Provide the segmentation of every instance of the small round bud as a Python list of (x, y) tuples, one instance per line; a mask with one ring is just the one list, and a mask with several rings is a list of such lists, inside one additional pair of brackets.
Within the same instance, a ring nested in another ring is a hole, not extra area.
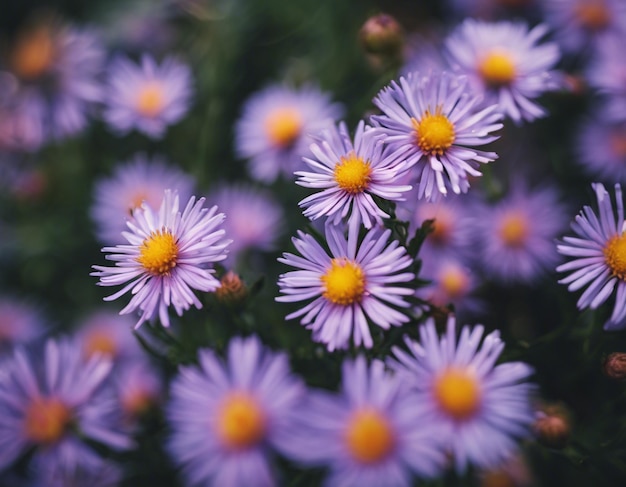
[(538, 441), (545, 446), (554, 449), (562, 449), (568, 444), (571, 428), (569, 415), (563, 406), (559, 405), (548, 405), (538, 412), (538, 416), (533, 426), (533, 431)]
[(619, 380), (626, 380), (626, 353), (615, 352), (610, 354), (605, 358), (603, 366), (603, 370), (606, 376), (612, 379)]
[(215, 292), (217, 299), (225, 304), (234, 305), (238, 304), (244, 301), (247, 296), (247, 288), (239, 276), (235, 273), (229, 270), (221, 279), (221, 285)]
[(399, 54), (403, 46), (404, 40), (404, 35), (402, 27), (392, 16), (385, 14), (380, 14), (369, 18), (361, 28), (359, 35), (361, 43), (366, 52), (373, 54), (390, 56)]

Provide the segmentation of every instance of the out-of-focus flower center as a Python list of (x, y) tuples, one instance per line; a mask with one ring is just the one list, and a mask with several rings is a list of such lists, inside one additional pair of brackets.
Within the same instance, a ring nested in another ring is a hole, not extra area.
[(490, 470), (482, 473), (481, 487), (516, 487), (517, 483), (513, 479), (511, 475), (502, 469), (500, 470)]
[(445, 115), (441, 113), (441, 109), (439, 106), (433, 115), (430, 110), (426, 110), (419, 122), (413, 118), (411, 120), (415, 133), (417, 144), (422, 151), (426, 154), (435, 155), (441, 155), (454, 143), (456, 135), (454, 125)]
[(336, 258), (331, 261), (331, 266), (321, 278), (324, 288), (323, 297), (335, 304), (344, 305), (349, 305), (360, 300), (364, 294), (365, 288), (365, 277), (362, 269), (358, 264), (344, 258)]
[(478, 71), (484, 82), (488, 85), (495, 87), (505, 86), (510, 84), (516, 79), (516, 68), (510, 54), (502, 51), (497, 50), (489, 53), (481, 60), (478, 67)]
[(155, 82), (149, 82), (140, 91), (137, 100), (137, 109), (140, 114), (146, 117), (154, 117), (160, 114), (165, 104), (165, 99), (163, 87), (159, 84)]
[(140, 416), (149, 409), (154, 402), (155, 399), (153, 394), (149, 390), (141, 388), (135, 388), (122, 394), (121, 401), (122, 408), (127, 415), (134, 417)]
[(622, 129), (620, 130), (616, 130), (611, 134), (610, 139), (610, 148), (615, 156), (621, 158), (626, 158), (626, 130)]
[(223, 444), (230, 448), (238, 450), (248, 448), (257, 444), (264, 438), (266, 431), (266, 420), (265, 415), (257, 400), (248, 394), (239, 392), (236, 392), (226, 396), (219, 408), (216, 422), (217, 433)]
[(525, 245), (529, 231), (529, 222), (527, 217), (520, 212), (511, 212), (511, 213), (504, 215), (500, 223), (499, 234), (504, 244), (510, 247), (521, 247)]
[(90, 332), (85, 338), (83, 347), (85, 356), (90, 357), (96, 354), (101, 354), (108, 357), (115, 357), (118, 352), (118, 347), (117, 342), (113, 339), (111, 335), (101, 330)]
[(578, 2), (574, 7), (574, 14), (575, 16), (583, 27), (591, 31), (600, 31), (605, 29), (609, 24), (611, 20), (611, 15), (607, 8), (606, 4), (604, 0), (583, 0)]
[(148, 272), (156, 276), (169, 275), (170, 271), (177, 265), (177, 260), (179, 253), (179, 249), (176, 241), (171, 232), (167, 229), (163, 228), (162, 230), (152, 232), (149, 237), (144, 240), (140, 247), (140, 255), (137, 260)]
[(63, 436), (71, 422), (71, 411), (64, 403), (55, 398), (45, 398), (41, 397), (33, 400), (27, 407), (25, 414), (25, 434), (32, 442), (40, 444), (50, 444), (56, 442)]
[(456, 420), (466, 420), (473, 416), (478, 410), (481, 404), (481, 392), (479, 384), (476, 377), (468, 370), (453, 368), (449, 368), (436, 378), (434, 385), (434, 396), (442, 411)]
[(461, 268), (455, 265), (446, 266), (439, 275), (438, 278), (439, 285), (446, 294), (452, 299), (464, 296), (466, 294), (469, 287), (469, 279), (467, 273)]
[(353, 151), (347, 156), (341, 157), (340, 162), (335, 165), (334, 172), (334, 178), (340, 188), (349, 193), (354, 194), (362, 193), (368, 188), (371, 178), (371, 166), (369, 162), (365, 162), (362, 158), (358, 157)]
[(377, 411), (372, 409), (363, 409), (355, 412), (350, 419), (346, 432), (345, 438), (348, 450), (357, 461), (368, 464), (379, 462), (385, 458), (393, 449), (395, 445), (395, 437), (393, 429), (385, 417)]
[(622, 233), (621, 235), (617, 235), (608, 240), (603, 251), (605, 257), (605, 261), (614, 276), (626, 281), (626, 233)]
[(141, 207), (143, 202), (148, 200), (148, 196), (146, 192), (138, 190), (134, 193), (133, 193), (130, 199), (128, 210), (130, 215), (132, 216), (133, 211)]
[(300, 112), (293, 108), (286, 107), (282, 108), (277, 108), (268, 115), (265, 121), (265, 127), (267, 135), (273, 144), (280, 148), (285, 148), (294, 143), (301, 133), (303, 124)]
[(26, 80), (33, 80), (38, 78), (50, 70), (56, 56), (53, 35), (49, 27), (41, 26), (23, 34), (18, 40), (11, 53), (10, 65), (17, 76)]

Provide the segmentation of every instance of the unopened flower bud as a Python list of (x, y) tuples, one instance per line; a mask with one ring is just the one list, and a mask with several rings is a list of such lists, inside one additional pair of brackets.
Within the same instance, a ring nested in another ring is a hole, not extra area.
[(239, 276), (235, 273), (229, 270), (221, 279), (221, 285), (215, 292), (217, 298), (223, 303), (233, 305), (241, 303), (247, 296), (247, 288)]
[(605, 359), (603, 369), (605, 374), (610, 378), (617, 380), (626, 380), (626, 353), (615, 352), (608, 355)]
[(360, 33), (361, 44), (366, 51), (371, 54), (394, 56), (400, 53), (404, 42), (404, 35), (402, 27), (392, 16), (385, 14), (380, 14), (369, 18), (361, 28)]
[(569, 414), (561, 405), (551, 405), (543, 408), (543, 410), (539, 411), (538, 416), (533, 426), (534, 433), (538, 441), (546, 447), (557, 449), (561, 449), (565, 447), (568, 442), (571, 430)]

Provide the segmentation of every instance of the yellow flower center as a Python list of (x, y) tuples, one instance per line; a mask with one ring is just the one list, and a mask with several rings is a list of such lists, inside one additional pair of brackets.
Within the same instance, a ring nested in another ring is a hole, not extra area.
[(515, 80), (516, 74), (516, 67), (509, 53), (499, 50), (494, 50), (486, 55), (481, 61), (478, 67), (478, 71), (486, 84), (495, 87), (505, 86), (510, 84)]
[(349, 305), (360, 300), (365, 290), (365, 277), (361, 267), (357, 264), (344, 258), (336, 258), (331, 261), (331, 266), (321, 278), (324, 288), (323, 297), (335, 304), (344, 305)]
[(455, 130), (454, 125), (445, 115), (441, 113), (441, 107), (438, 107), (433, 115), (428, 109), (423, 115), (420, 122), (413, 118), (411, 120), (415, 133), (417, 144), (424, 153), (432, 155), (441, 155), (455, 142)]
[(469, 280), (467, 274), (460, 268), (456, 266), (452, 266), (445, 268), (438, 278), (439, 284), (445, 293), (451, 298), (455, 298), (460, 297), (466, 294), (469, 284)]
[(370, 163), (365, 161), (352, 152), (346, 157), (341, 157), (340, 162), (335, 165), (334, 174), (335, 180), (341, 189), (349, 193), (354, 194), (361, 193), (368, 188), (372, 172)]
[(574, 14), (583, 27), (591, 31), (602, 31), (610, 24), (611, 16), (604, 1), (605, 0), (583, 0), (574, 7)]
[(500, 237), (505, 245), (512, 247), (522, 247), (526, 242), (529, 231), (529, 222), (527, 217), (523, 214), (519, 212), (512, 212), (504, 216), (500, 224), (499, 233)]
[(37, 398), (28, 405), (25, 414), (25, 434), (32, 442), (42, 444), (50, 444), (56, 442), (63, 436), (71, 421), (71, 413), (69, 408), (59, 400), (55, 398)]
[(272, 143), (280, 148), (285, 148), (293, 144), (300, 134), (302, 129), (303, 122), (299, 111), (290, 107), (284, 107), (282, 108), (277, 108), (268, 115), (265, 120), (265, 127), (267, 135)]
[(152, 232), (149, 237), (144, 240), (140, 247), (140, 256), (136, 259), (148, 272), (156, 276), (169, 275), (170, 271), (176, 266), (179, 250), (177, 243), (171, 232), (167, 229), (163, 228), (162, 230)]
[(265, 435), (266, 429), (266, 418), (257, 400), (246, 393), (235, 392), (227, 396), (222, 402), (218, 410), (217, 429), (217, 433), (223, 444), (230, 448), (239, 450), (253, 446), (259, 443)]
[(372, 409), (363, 409), (354, 413), (350, 419), (345, 436), (345, 440), (349, 451), (357, 461), (368, 464), (374, 463), (384, 459), (392, 450), (395, 444), (395, 439), (393, 430), (386, 418), (376, 411)]
[(621, 235), (617, 235), (611, 238), (606, 244), (603, 251), (606, 263), (611, 270), (612, 274), (622, 280), (626, 281), (626, 233), (622, 233)]
[(19, 38), (11, 53), (10, 65), (17, 76), (23, 79), (30, 80), (38, 78), (47, 72), (51, 68), (56, 54), (52, 32), (49, 27), (41, 26), (26, 33)]
[(479, 385), (475, 376), (468, 370), (454, 368), (450, 368), (443, 372), (440, 376), (436, 378), (434, 386), (434, 395), (436, 400), (444, 413), (456, 420), (467, 420), (477, 412), (481, 404), (481, 393)]
[(89, 333), (84, 342), (84, 352), (85, 356), (90, 357), (96, 354), (101, 354), (108, 357), (115, 357), (118, 351), (118, 347), (116, 342), (110, 335), (103, 331), (100, 330)]
[(155, 117), (161, 112), (164, 106), (165, 102), (163, 87), (159, 84), (155, 82), (150, 82), (143, 87), (139, 93), (137, 100), (137, 109), (140, 114), (146, 117)]

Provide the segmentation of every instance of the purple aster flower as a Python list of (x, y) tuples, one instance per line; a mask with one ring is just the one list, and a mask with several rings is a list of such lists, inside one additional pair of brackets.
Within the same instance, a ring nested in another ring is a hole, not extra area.
[(284, 451), (288, 445), (288, 433), (292, 427), (295, 409), (300, 408), (305, 389), (301, 381), (290, 373), (287, 354), (275, 353), (263, 346), (257, 337), (233, 338), (229, 344), (226, 362), (219, 358), (212, 350), (204, 349), (199, 351), (199, 367), (182, 367), (171, 388), (171, 400), (166, 411), (172, 433), (168, 446), (172, 457), (181, 467), (190, 484), (237, 487), (277, 485), (269, 462), (273, 451)]
[(538, 41), (548, 32), (547, 25), (538, 25), (529, 30), (527, 23), (503, 21), (490, 23), (467, 18), (446, 40), (446, 46), (451, 65), (455, 66), (458, 72), (467, 75), (475, 92), (484, 94), (484, 102), (488, 105), (497, 104), (498, 110), (518, 124), (523, 121), (530, 121), (546, 115), (545, 110), (533, 101), (546, 91), (558, 88), (558, 77), (552, 69), (560, 58), (558, 46), (554, 43), (547, 42), (539, 45)]
[(209, 194), (208, 199), (219, 207), (227, 217), (223, 226), (227, 237), (232, 239), (227, 260), (225, 262), (235, 263), (242, 259), (244, 253), (253, 249), (265, 252), (274, 250), (277, 239), (281, 236), (284, 230), (284, 212), (282, 208), (271, 194), (248, 184), (241, 183), (229, 185), (222, 184)]
[[(603, 118), (622, 121), (626, 119), (626, 62), (623, 55), (623, 47), (626, 40), (626, 32), (619, 35), (615, 34), (606, 36), (599, 40), (595, 51), (586, 68), (586, 78), (590, 87), (594, 89), (604, 97), (605, 103), (601, 113)], [(624, 30), (626, 31), (626, 18), (624, 24)]]
[(270, 183), (276, 180), (281, 174), (291, 181), (294, 171), (303, 167), (302, 157), (309, 154), (308, 147), (312, 140), (310, 136), (315, 135), (331, 125), (342, 115), (343, 111), (339, 105), (332, 103), (329, 95), (312, 86), (305, 86), (297, 89), (281, 85), (272, 85), (253, 95), (244, 105), (242, 115), (235, 127), (235, 148), (239, 157), (250, 159), (248, 169), (252, 177), (260, 182)]
[(411, 165), (415, 164), (413, 171), (417, 186), (419, 199), (436, 200), (450, 189), (457, 194), (466, 192), (469, 187), (468, 176), (480, 176), (479, 163), (487, 163), (497, 158), (496, 153), (477, 150), (473, 147), (490, 143), (499, 137), (490, 134), (503, 125), (497, 122), (503, 117), (496, 112), (496, 105), (479, 109), (480, 97), (467, 93), (467, 79), (447, 73), (434, 73), (425, 77), (415, 72), (383, 89), (373, 101), (385, 115), (371, 117), (387, 136), (386, 143), (398, 157), (398, 161), (405, 160)]
[(163, 380), (155, 368), (150, 366), (150, 363), (146, 360), (135, 360), (120, 363), (116, 371), (116, 376), (115, 385), (123, 414), (127, 424), (134, 424), (143, 415), (149, 410), (161, 402), (163, 394)]
[(168, 126), (178, 123), (188, 111), (192, 95), (192, 79), (189, 67), (171, 57), (164, 59), (160, 65), (149, 55), (143, 55), (138, 65), (126, 58), (118, 58), (110, 65), (105, 100), (104, 118), (111, 128), (122, 135), (135, 129), (153, 139), (162, 138)]
[(396, 358), (389, 363), (400, 375), (404, 383), (413, 387), (417, 394), (415, 405), (424, 408), (431, 416), (430, 423), (442, 438), (451, 454), (457, 471), (464, 471), (470, 463), (481, 468), (497, 467), (517, 451), (516, 440), (526, 435), (535, 417), (531, 401), (532, 384), (525, 382), (534, 371), (529, 366), (521, 362), (512, 362), (494, 365), (504, 348), (498, 331), (494, 331), (483, 338), (484, 326), (463, 327), (457, 341), (455, 318), (451, 315), (448, 320), (446, 333), (441, 338), (437, 335), (434, 319), (430, 319), (419, 328), (420, 344), (407, 337), (405, 342), (409, 352), (395, 346), (392, 351)]
[(194, 294), (193, 289), (212, 293), (220, 284), (214, 276), (213, 263), (224, 260), (229, 241), (223, 240), (224, 230), (218, 228), (224, 219), (223, 213), (217, 213), (217, 207), (203, 208), (204, 198), (197, 200), (192, 196), (181, 214), (179, 210), (179, 199), (177, 194), (167, 189), (158, 214), (145, 204), (133, 213), (134, 221), (126, 223), (130, 231), (122, 233), (129, 243), (101, 249), (110, 254), (105, 257), (115, 262), (115, 267), (94, 266), (93, 276), (100, 277), (99, 286), (124, 286), (121, 290), (105, 298), (106, 302), (114, 300), (129, 292), (133, 295), (130, 301), (120, 314), (139, 311), (141, 315), (135, 327), (158, 316), (162, 325), (166, 327), (170, 324), (168, 309), (172, 305), (179, 316), (192, 305), (199, 309), (203, 306)]
[(159, 208), (163, 199), (163, 194), (166, 189), (177, 191), (181, 200), (186, 201), (191, 196), (194, 186), (194, 179), (175, 166), (168, 165), (166, 161), (159, 157), (150, 158), (144, 154), (137, 154), (128, 162), (117, 166), (110, 177), (101, 179), (96, 182), (94, 188), (94, 202), (91, 209), (91, 216), (96, 226), (96, 232), (100, 241), (106, 244), (114, 245), (125, 242), (121, 233), (127, 229), (126, 222), (132, 220), (132, 213), (144, 203), (155, 209)]
[(11, 349), (17, 345), (21, 345), (31, 342), (45, 334), (44, 319), (39, 309), (23, 300), (6, 296), (0, 297), (0, 353)]
[(477, 245), (481, 267), (489, 278), (502, 282), (518, 282), (529, 283), (534, 281), (556, 265), (560, 259), (554, 247), (554, 239), (559, 236), (566, 220), (566, 214), (555, 189), (547, 186), (530, 190), (523, 184), (513, 184), (506, 196), (494, 205), (477, 209), (478, 213), (474, 220)]
[(34, 23), (21, 33), (10, 50), (7, 62), (7, 69), (14, 74), (19, 84), (18, 90), (14, 97), (13, 109), (19, 112), (17, 118), (22, 128), (21, 134), (32, 142), (39, 141), (39, 132), (43, 131), (44, 136), (59, 139), (74, 135), (83, 130), (87, 124), (87, 114), (102, 97), (102, 88), (98, 79), (102, 71), (105, 58), (105, 53), (96, 35), (90, 29), (79, 29), (65, 25), (55, 19), (48, 18)]
[(0, 72), (0, 151), (35, 151), (41, 146), (44, 140), (43, 114), (41, 111), (42, 107), (31, 100), (18, 98), (18, 81), (12, 74)]
[(364, 357), (359, 355), (354, 361), (346, 360), (342, 367), (342, 390), (339, 395), (333, 395), (320, 391), (311, 392), (307, 400), (307, 406), (300, 418), (301, 425), (294, 433), (294, 440), (290, 449), (290, 456), (305, 464), (329, 466), (330, 473), (324, 484), (329, 487), (408, 487), (413, 485), (413, 477), (432, 477), (442, 472), (445, 459), (439, 432), (426, 407), (419, 403), (414, 392), (395, 376), (386, 371), (383, 362), (374, 361), (369, 368)]
[(387, 200), (394, 201), (403, 200), (402, 195), (412, 187), (401, 183), (411, 165), (406, 161), (398, 161), (396, 154), (386, 154), (384, 143), (385, 135), (361, 121), (357, 128), (353, 143), (344, 122), (325, 131), (311, 147), (312, 158), (305, 157), (304, 161), (314, 172), (300, 171), (295, 173), (298, 177), (297, 185), (320, 190), (300, 201), (299, 205), (304, 208), (303, 214), (313, 220), (325, 215), (336, 226), (346, 217), (352, 226), (362, 224), (369, 229), (375, 224), (382, 224), (382, 218), (390, 217), (374, 202), (374, 196)]
[(95, 453), (83, 440), (87, 439), (117, 450), (123, 450), (132, 447), (132, 442), (122, 427), (113, 391), (108, 384), (112, 363), (103, 357), (94, 357), (85, 361), (79, 347), (69, 340), (48, 340), (43, 354), (28, 354), (24, 349), (17, 349), (11, 358), (3, 362), (3, 370), (0, 376), (0, 409), (3, 420), (0, 424), (0, 469), (7, 467), (29, 450), (34, 449), (34, 457), (29, 461), (35, 472), (53, 470), (70, 473), (83, 465), (86, 459), (94, 457)]
[(29, 483), (27, 487), (120, 487), (123, 475), (121, 469), (115, 463), (103, 459), (89, 450), (81, 451), (80, 464), (71, 469), (63, 468), (63, 466), (50, 463), (44, 465), (35, 472), (33, 482)]
[(626, 121), (616, 122), (603, 119), (604, 110), (587, 119), (580, 125), (575, 147), (579, 162), (587, 174), (598, 177), (604, 180), (626, 182)]
[(614, 34), (626, 32), (626, 4), (621, 0), (544, 0), (543, 5), (545, 21), (555, 29), (555, 37), (565, 51), (576, 55), (581, 51), (591, 49), (593, 53), (597, 44), (603, 39)]
[(580, 297), (577, 304), (579, 309), (591, 308), (596, 309), (602, 304), (615, 292), (615, 301), (610, 319), (603, 325), (606, 330), (623, 329), (626, 325), (626, 228), (621, 186), (615, 184), (615, 199), (617, 214), (615, 214), (610, 195), (602, 184), (594, 183), (592, 186), (596, 194), (598, 205), (597, 214), (590, 206), (585, 206), (571, 225), (576, 237), (565, 236), (557, 248), (559, 253), (566, 256), (569, 261), (557, 267), (557, 271), (569, 274), (558, 282), (568, 285), (568, 290), (573, 292), (588, 286)]
[(396, 240), (389, 242), (390, 230), (381, 231), (377, 228), (369, 230), (359, 245), (357, 227), (350, 228), (347, 240), (341, 227), (326, 225), (326, 240), (330, 253), (326, 250), (310, 235), (299, 232), (299, 238), (292, 239), (294, 245), (303, 257), (286, 252), (278, 261), (298, 269), (279, 276), (278, 284), (283, 295), (275, 299), (281, 302), (295, 302), (313, 299), (308, 305), (288, 315), (285, 319), (302, 318), (300, 323), (313, 330), (313, 339), (326, 344), (329, 350), (346, 348), (352, 336), (356, 346), (363, 345), (368, 348), (372, 347), (373, 341), (368, 325), (368, 320), (385, 330), (409, 321), (409, 317), (394, 307), (406, 308), (410, 305), (402, 298), (413, 293), (413, 289), (396, 285), (414, 280), (415, 274), (405, 271), (412, 263), (412, 259)]

